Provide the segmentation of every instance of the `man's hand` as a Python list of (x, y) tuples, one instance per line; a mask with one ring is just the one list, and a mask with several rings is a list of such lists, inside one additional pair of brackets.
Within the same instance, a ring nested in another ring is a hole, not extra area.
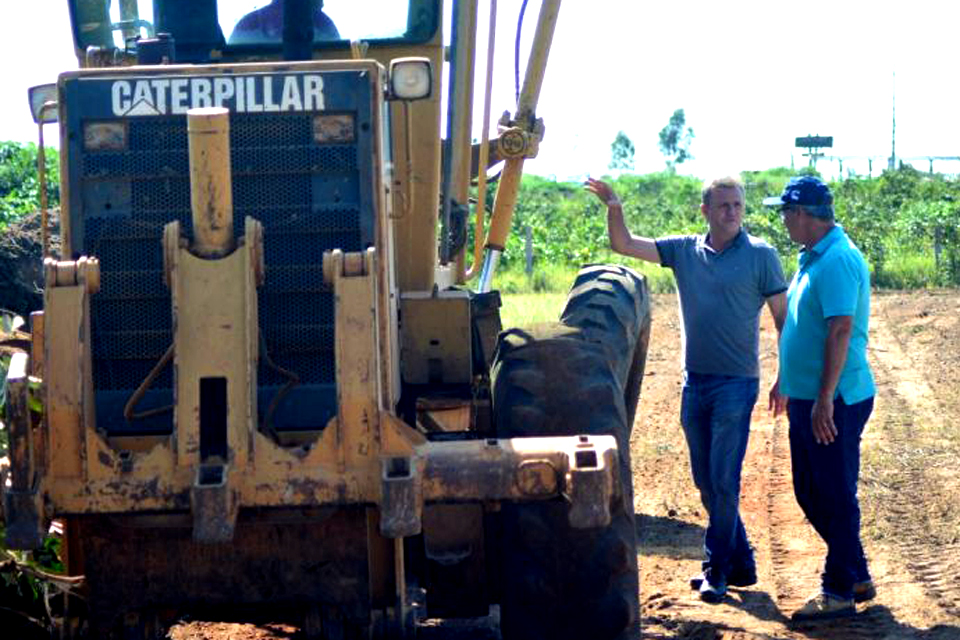
[(833, 443), (838, 433), (833, 420), (833, 404), (832, 400), (818, 397), (815, 401), (811, 413), (811, 425), (814, 438), (818, 444), (827, 445)]
[(788, 398), (780, 393), (779, 386), (779, 375), (773, 384), (769, 392), (768, 411), (772, 411), (774, 418), (785, 412)]
[(833, 442), (838, 432), (833, 421), (833, 403), (837, 386), (846, 361), (852, 329), (853, 316), (832, 316), (827, 319), (827, 338), (825, 344), (824, 363), (818, 396), (813, 406), (811, 417), (813, 434), (817, 443), (827, 445)]
[(619, 200), (611, 187), (603, 181), (588, 177), (583, 187), (588, 191), (595, 194), (605, 205), (615, 204), (619, 204)]
[(617, 253), (637, 258), (657, 264), (661, 264), (659, 252), (653, 239), (634, 235), (627, 229), (623, 217), (623, 211), (620, 201), (612, 188), (605, 182), (588, 177), (584, 184), (584, 189), (596, 195), (605, 204), (607, 213), (608, 234), (611, 248)]

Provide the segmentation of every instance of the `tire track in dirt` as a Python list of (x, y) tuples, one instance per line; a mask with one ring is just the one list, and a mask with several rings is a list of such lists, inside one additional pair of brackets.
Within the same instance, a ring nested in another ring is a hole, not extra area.
[[(641, 530), (645, 574), (643, 598), (645, 638), (703, 638), (731, 640), (762, 638), (791, 639), (805, 637), (792, 634), (785, 626), (784, 610), (777, 602), (777, 594), (785, 592), (783, 576), (799, 576), (802, 585), (788, 590), (800, 594), (792, 600), (800, 602), (808, 587), (802, 586), (804, 578), (815, 579), (815, 573), (784, 569), (785, 561), (794, 557), (789, 550), (796, 535), (780, 532), (790, 513), (798, 533), (803, 533), (804, 521), (792, 501), (788, 445), (782, 423), (779, 427), (766, 410), (766, 392), (775, 372), (775, 333), (767, 317), (761, 333), (762, 392), (753, 416), (749, 445), (743, 467), (741, 513), (755, 551), (759, 584), (746, 588), (731, 588), (722, 605), (703, 604), (685, 580), (698, 569), (706, 514), (689, 510), (695, 491), (686, 459), (686, 447), (679, 424), (679, 386), (645, 387), (641, 419), (648, 424), (654, 419), (662, 422), (655, 438), (640, 430), (643, 459), (641, 470), (649, 491), (640, 507), (663, 515), (663, 504), (681, 505), (671, 519), (686, 532), (682, 539), (673, 538), (674, 553), (662, 548), (668, 537), (663, 517), (643, 518), (648, 530)], [(651, 354), (657, 354), (653, 370), (679, 380), (677, 356), (669, 347), (676, 344), (675, 299), (665, 296), (657, 309), (667, 316), (654, 325)], [(688, 495), (686, 505), (677, 496)], [(635, 464), (642, 458), (635, 454)]]
[[(779, 624), (768, 637), (797, 639), (814, 637), (820, 640), (871, 640), (875, 638), (895, 637), (899, 626), (892, 620), (885, 620), (866, 611), (850, 619), (833, 621), (826, 625), (822, 623), (794, 624), (789, 621), (789, 615), (819, 591), (822, 562), (827, 548), (806, 520), (794, 497), (792, 479), (788, 421), (784, 416), (764, 422), (755, 419), (754, 432), (766, 428), (769, 432), (769, 452), (765, 460), (759, 456), (756, 461), (746, 460), (745, 466), (765, 462), (766, 483), (758, 488), (765, 492), (765, 518), (769, 533), (766, 539), (769, 546), (768, 561), (758, 563), (766, 566), (767, 581)], [(765, 347), (775, 354), (775, 346), (769, 344)], [(757, 491), (748, 485), (745, 492)], [(758, 561), (763, 560), (762, 555), (758, 553)]]
[(793, 495), (787, 421), (783, 417), (774, 421), (772, 437), (772, 452), (769, 471), (769, 491), (767, 497), (767, 511), (771, 529), (770, 540), (771, 573), (775, 600), (782, 611), (789, 612), (799, 607), (817, 586), (811, 576), (816, 575), (816, 568), (809, 559), (817, 556), (819, 550), (814, 549), (809, 534), (809, 526), (796, 504)]
[[(895, 477), (872, 483), (868, 491), (861, 491), (873, 505), (890, 505), (881, 516), (885, 531), (880, 533), (881, 540), (894, 539), (880, 552), (867, 551), (880, 592), (880, 599), (859, 607), (858, 616), (826, 623), (789, 624), (782, 637), (815, 638), (819, 640), (867, 640), (873, 638), (960, 638), (960, 628), (941, 624), (960, 621), (956, 576), (960, 575), (960, 544), (939, 545), (931, 541), (929, 525), (960, 490), (951, 473), (946, 482), (932, 478), (929, 470), (947, 468), (945, 455), (952, 455), (955, 461), (960, 450), (926, 434), (917, 434), (914, 425), (941, 425), (933, 392), (923, 382), (923, 366), (908, 360), (880, 319), (875, 331), (880, 334), (873, 349), (884, 357), (873, 366), (883, 390), (869, 428), (871, 444), (886, 451), (888, 460), (878, 468)], [(790, 473), (788, 422), (784, 419), (776, 421), (773, 429), (769, 503), (772, 584), (778, 608), (788, 614), (817, 591), (825, 547), (795, 504)], [(897, 488), (879, 496), (877, 485)], [(933, 623), (942, 623), (925, 631)]]
[(775, 420), (770, 473), (770, 491), (768, 495), (768, 510), (771, 529), (771, 567), (774, 595), (778, 609), (784, 613), (784, 622), (788, 627), (783, 637), (815, 637), (820, 640), (865, 640), (900, 637), (901, 626), (891, 617), (882, 615), (877, 609), (863, 606), (857, 616), (828, 623), (789, 623), (787, 617), (819, 591), (822, 563), (826, 553), (826, 547), (806, 520), (795, 501), (792, 482), (788, 422), (785, 417)]
[[(691, 508), (695, 503), (684, 443), (678, 426), (679, 386), (662, 379), (675, 380), (676, 355), (670, 350), (676, 343), (672, 298), (664, 296), (659, 302), (648, 372), (655, 374), (644, 385), (643, 409), (634, 436), (634, 470), (639, 489), (637, 507), (641, 541), (643, 592), (644, 638), (734, 640), (761, 638), (781, 640), (960, 640), (960, 616), (951, 607), (955, 579), (960, 570), (947, 555), (960, 557), (959, 540), (931, 543), (926, 531), (952, 508), (946, 499), (960, 494), (960, 488), (947, 477), (930, 500), (924, 500), (921, 482), (897, 497), (907, 469), (919, 469), (924, 482), (936, 482), (931, 471), (943, 468), (941, 454), (924, 465), (923, 456), (934, 454), (929, 442), (939, 439), (941, 449), (953, 452), (953, 467), (960, 458), (960, 447), (946, 444), (940, 428), (937, 438), (913, 436), (913, 447), (921, 452), (911, 458), (899, 431), (906, 411), (894, 390), (903, 385), (904, 372), (874, 365), (882, 395), (865, 435), (863, 451), (879, 451), (884, 458), (861, 468), (861, 503), (874, 511), (865, 521), (863, 537), (879, 593), (877, 600), (858, 606), (858, 615), (848, 619), (799, 625), (788, 622), (788, 615), (818, 591), (825, 546), (797, 507), (792, 488), (787, 419), (773, 419), (764, 411), (765, 392), (756, 410), (744, 469), (741, 512), (756, 550), (760, 584), (746, 589), (732, 588), (722, 605), (704, 605), (686, 584), (686, 577), (697, 570), (705, 516)], [(761, 335), (762, 389), (764, 393), (775, 370), (775, 335), (765, 317)], [(898, 356), (915, 383), (927, 373), (923, 362), (909, 363)], [(913, 419), (919, 426), (938, 425), (943, 420), (936, 410)]]
[[(800, 625), (789, 624), (788, 615), (817, 591), (825, 547), (797, 507), (792, 488), (787, 420), (770, 418), (762, 408), (766, 395), (761, 392), (744, 469), (742, 514), (756, 550), (760, 583), (747, 589), (732, 588), (723, 605), (704, 605), (688, 587), (687, 576), (697, 570), (705, 521), (686, 463), (686, 449), (678, 422), (679, 394), (676, 349), (675, 298), (664, 296), (658, 300), (642, 404), (632, 440), (638, 528), (641, 543), (643, 587), (641, 593), (645, 639), (746, 640), (960, 640), (960, 614), (955, 609), (955, 577), (960, 575), (960, 548), (943, 537), (930, 538), (930, 529), (944, 530), (939, 520), (953, 518), (949, 500), (960, 494), (956, 481), (938, 476), (943, 468), (956, 469), (960, 448), (939, 429), (927, 430), (944, 422), (935, 402), (921, 415), (903, 398), (936, 398), (929, 388), (918, 395), (915, 388), (927, 372), (922, 361), (911, 362), (899, 352), (890, 357), (898, 367), (873, 363), (881, 389), (877, 407), (865, 434), (864, 452), (876, 452), (883, 459), (864, 468), (861, 475), (861, 503), (873, 511), (863, 535), (880, 595), (850, 619)], [(772, 331), (767, 327), (762, 347), (765, 391), (773, 365)], [(887, 348), (889, 336), (871, 337), (876, 351)]]
[(880, 432), (875, 457), (885, 461), (868, 477), (876, 486), (878, 499), (886, 508), (871, 505), (886, 545), (896, 551), (895, 556), (927, 596), (930, 608), (924, 617), (938, 621), (960, 622), (960, 529), (949, 526), (949, 522), (960, 522), (957, 500), (960, 490), (956, 468), (960, 452), (960, 440), (955, 429), (945, 423), (943, 410), (926, 378), (928, 372), (923, 362), (916, 361), (884, 321), (873, 324), (871, 357), (879, 379), (888, 381), (878, 392), (877, 428)]

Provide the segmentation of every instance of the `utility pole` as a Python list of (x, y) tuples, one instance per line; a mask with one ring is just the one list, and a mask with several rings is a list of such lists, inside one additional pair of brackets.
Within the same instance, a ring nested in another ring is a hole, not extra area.
[(892, 130), (891, 153), (888, 166), (889, 170), (896, 170), (896, 165), (895, 138), (896, 127), (895, 102), (896, 82), (895, 84), (896, 75), (894, 70), (893, 75), (892, 102)]

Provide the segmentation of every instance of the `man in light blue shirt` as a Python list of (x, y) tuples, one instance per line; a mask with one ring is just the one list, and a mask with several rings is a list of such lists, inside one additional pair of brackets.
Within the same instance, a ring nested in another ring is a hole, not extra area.
[(779, 379), (771, 398), (775, 416), (786, 407), (790, 425), (791, 459), (795, 494), (802, 511), (828, 546), (820, 593), (793, 614), (793, 620), (825, 619), (855, 614), (855, 603), (873, 598), (875, 593), (860, 540), (860, 514), (857, 493), (861, 434), (873, 408), (875, 386), (866, 356), (869, 317), (870, 275), (862, 254), (834, 220), (833, 199), (828, 186), (815, 177), (792, 178), (779, 197), (765, 199), (764, 204), (778, 207), (791, 239), (803, 245), (797, 271), (788, 290), (787, 313), (780, 339)]

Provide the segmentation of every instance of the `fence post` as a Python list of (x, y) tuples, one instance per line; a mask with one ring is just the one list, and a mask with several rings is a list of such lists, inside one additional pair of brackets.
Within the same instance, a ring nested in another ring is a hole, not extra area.
[(938, 275), (939, 275), (941, 268), (941, 258), (943, 246), (942, 242), (943, 228), (941, 225), (937, 225), (934, 229), (934, 246), (935, 268)]
[(531, 275), (533, 271), (533, 253), (532, 234), (532, 230), (530, 226), (526, 225), (524, 230), (525, 236), (525, 252), (526, 262), (525, 271), (527, 275)]

